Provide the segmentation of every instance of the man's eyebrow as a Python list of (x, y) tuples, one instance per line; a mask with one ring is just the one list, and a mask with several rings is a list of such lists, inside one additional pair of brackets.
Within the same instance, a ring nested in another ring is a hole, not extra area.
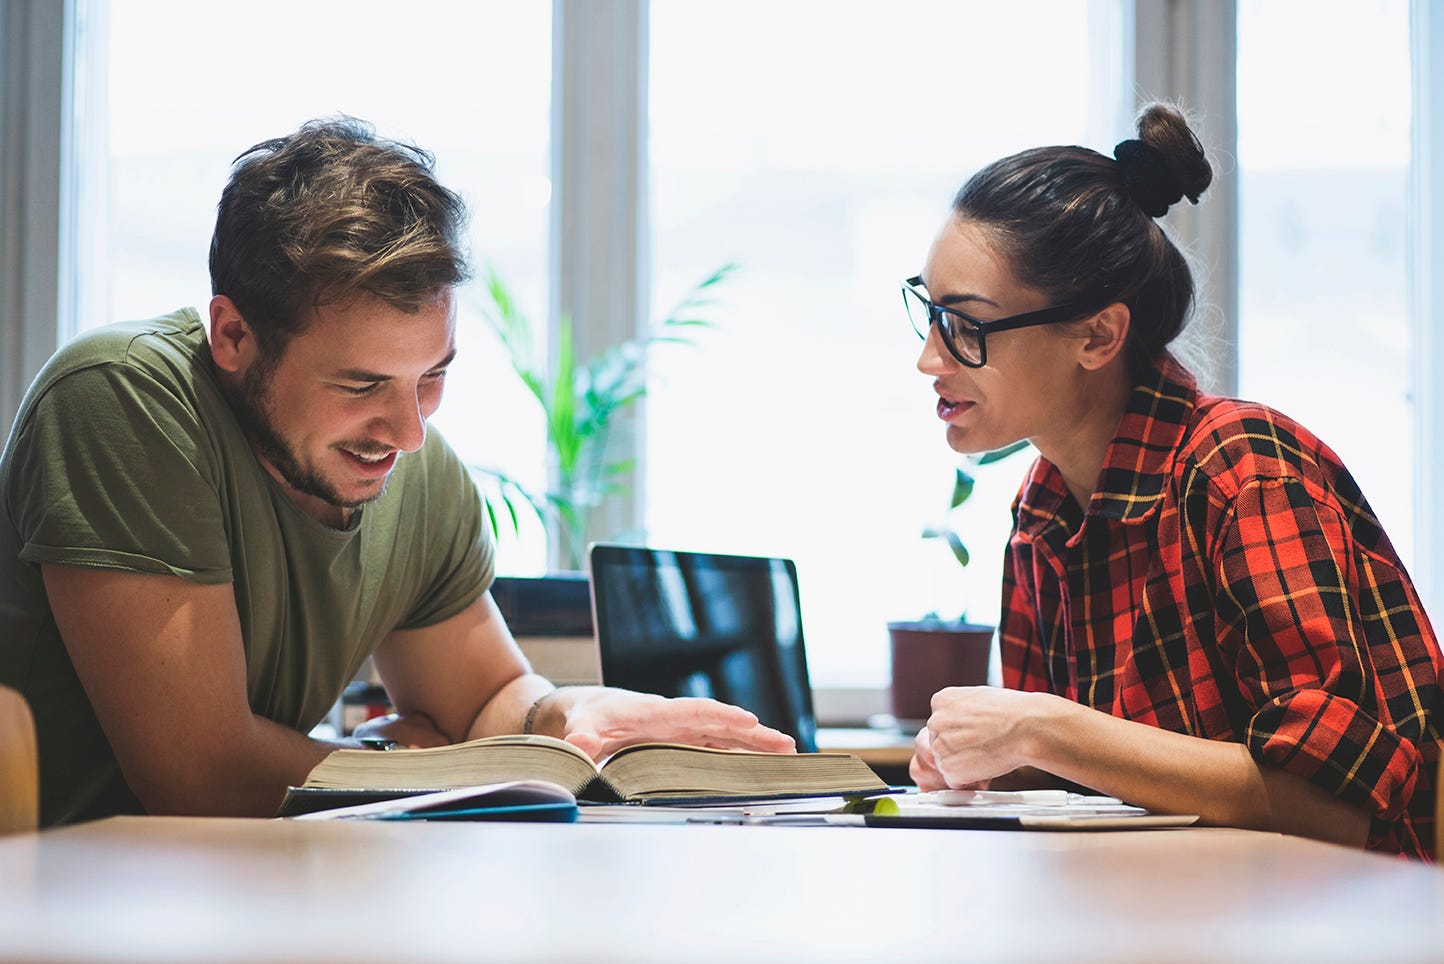
[[(333, 373), (332, 377), (338, 380), (360, 382), (373, 382), (378, 383), (392, 380), (394, 376), (360, 369), (342, 369)], [(427, 371), (435, 371), (448, 367), (456, 357), (457, 351), (454, 347), (443, 359)]]

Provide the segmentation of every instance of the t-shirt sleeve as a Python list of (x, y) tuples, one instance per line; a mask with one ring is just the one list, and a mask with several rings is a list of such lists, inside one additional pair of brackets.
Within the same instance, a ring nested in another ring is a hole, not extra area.
[(437, 624), (463, 611), (489, 589), (494, 577), (494, 546), (479, 492), (465, 464), (434, 430), (423, 455), (426, 460), (425, 504), (423, 525), (430, 535), (427, 556), (428, 578), (416, 603), (395, 628), (415, 629)]
[(92, 366), (61, 376), (35, 403), (15, 440), (10, 509), (21, 539), (20, 557), (26, 562), (175, 575), (198, 583), (219, 584), (232, 580), (231, 566), (218, 486), (218, 460), (209, 434), (201, 423), (193, 404), (140, 368), (118, 363)]
[[(1221, 532), (1217, 555), (1220, 614), (1234, 643), (1239, 690), (1253, 710), (1244, 739), (1254, 759), (1304, 778), (1349, 802), (1369, 809), (1380, 822), (1394, 820), (1404, 810), (1415, 787), (1421, 760), (1417, 742), (1424, 715), (1410, 711), (1418, 695), (1406, 682), (1411, 646), (1420, 645), (1416, 614), (1409, 598), (1386, 599), (1399, 585), (1394, 574), (1375, 573), (1369, 555), (1357, 551), (1344, 519), (1336, 509), (1317, 503), (1301, 481), (1285, 478), (1252, 482), (1240, 492)], [(1361, 608), (1364, 593), (1384, 605)]]

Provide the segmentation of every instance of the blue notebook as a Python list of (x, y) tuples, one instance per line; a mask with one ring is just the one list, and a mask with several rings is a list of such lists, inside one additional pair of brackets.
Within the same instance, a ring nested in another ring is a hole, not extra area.
[(295, 816), (290, 819), (313, 820), (344, 819), (405, 821), (416, 820), (560, 822), (577, 822), (578, 808), (575, 796), (563, 786), (545, 781), (521, 780), (407, 795), (349, 806), (317, 810)]

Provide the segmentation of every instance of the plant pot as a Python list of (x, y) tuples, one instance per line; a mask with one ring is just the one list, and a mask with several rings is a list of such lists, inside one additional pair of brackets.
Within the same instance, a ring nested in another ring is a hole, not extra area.
[(926, 620), (914, 622), (892, 622), (888, 624), (890, 640), (892, 676), (890, 694), (892, 715), (901, 722), (910, 723), (926, 720), (931, 714), (931, 696), (947, 686), (987, 685), (994, 628), (960, 621)]

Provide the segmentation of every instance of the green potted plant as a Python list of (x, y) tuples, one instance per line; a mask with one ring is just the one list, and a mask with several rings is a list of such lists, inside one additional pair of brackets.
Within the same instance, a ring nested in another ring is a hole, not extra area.
[(482, 317), (507, 353), (509, 364), (544, 412), (548, 454), (552, 467), (550, 484), (543, 490), (532, 489), (498, 468), (472, 466), (481, 479), (493, 531), (498, 531), (497, 503), (508, 516), (511, 528), (516, 532), (518, 502), (530, 508), (561, 547), (560, 569), (576, 571), (584, 568), (590, 518), (595, 507), (625, 491), (621, 480), (634, 469), (634, 459), (615, 457), (610, 448), (621, 415), (646, 395), (646, 363), (655, 347), (665, 344), (695, 345), (690, 336), (693, 331), (713, 324), (695, 313), (712, 302), (711, 290), (737, 268), (728, 262), (695, 286), (658, 324), (652, 334), (615, 345), (589, 359), (576, 358), (571, 318), (562, 316), (556, 334), (555, 366), (538, 349), (534, 330), (496, 270), (489, 270), (483, 290)]
[(694, 345), (689, 334), (712, 323), (695, 314), (711, 302), (710, 291), (737, 267), (729, 262), (689, 291), (648, 336), (621, 343), (587, 360), (576, 357), (571, 319), (562, 316), (558, 327), (554, 367), (541, 350), (532, 325), (497, 272), (489, 269), (482, 292), (481, 315), (507, 354), (509, 364), (542, 410), (546, 426), (548, 455), (552, 469), (547, 487), (531, 488), (500, 469), (473, 465), (494, 535), (506, 523), (514, 534), (520, 532), (518, 509), (533, 511), (560, 554), (558, 571), (539, 577), (496, 577), (491, 594), (534, 670), (560, 684), (600, 683), (585, 567), (589, 520), (597, 506), (622, 492), (634, 460), (616, 457), (609, 448), (619, 427), (619, 416), (646, 395), (646, 361), (655, 347), (664, 344)]
[[(935, 611), (918, 620), (889, 622), (888, 626), (892, 675), (889, 695), (893, 717), (905, 724), (912, 725), (929, 717), (932, 694), (947, 686), (987, 684), (995, 627), (968, 622), (965, 610), (955, 617), (945, 617)], [(945, 543), (958, 567), (966, 567), (971, 559), (968, 548), (951, 520), (973, 493), (976, 481), (971, 469), (998, 462), (1029, 446), (1024, 440), (1005, 448), (967, 459), (966, 467), (956, 467), (947, 520), (924, 528), (921, 536)]]

